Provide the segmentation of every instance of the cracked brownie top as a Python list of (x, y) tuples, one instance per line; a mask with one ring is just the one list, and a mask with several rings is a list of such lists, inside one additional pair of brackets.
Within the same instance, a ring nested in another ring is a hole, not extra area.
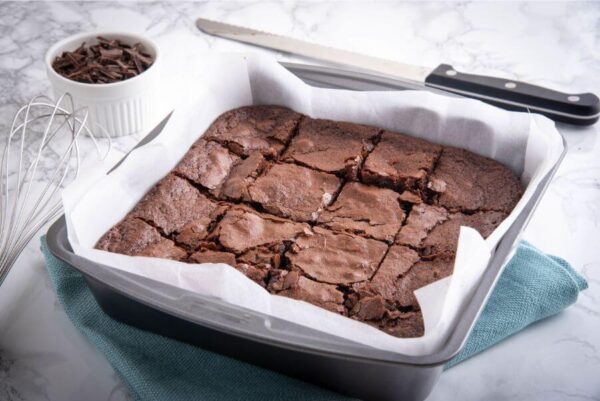
[(472, 227), (486, 238), (502, 222), (522, 195), (521, 182), (508, 168), (495, 161), (464, 150), (435, 144), (406, 135), (357, 124), (308, 118), (281, 106), (248, 106), (223, 113), (190, 149), (173, 171), (155, 185), (124, 219), (103, 235), (96, 245), (98, 249), (134, 256), (150, 256), (192, 263), (223, 263), (231, 266), (273, 294), (303, 301), (376, 327), (396, 337), (416, 337), (424, 334), (423, 318), (413, 291), (452, 273), (460, 226)]

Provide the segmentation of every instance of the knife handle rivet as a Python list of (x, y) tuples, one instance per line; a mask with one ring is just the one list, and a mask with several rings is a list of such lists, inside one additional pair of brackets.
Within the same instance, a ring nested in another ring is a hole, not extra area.
[(450, 76), (454, 76), (457, 75), (457, 71), (451, 69), (446, 71), (446, 75)]
[(517, 84), (513, 82), (506, 82), (504, 86), (509, 89), (513, 89), (516, 88)]
[(578, 96), (572, 95), (567, 97), (568, 101), (572, 102), (576, 102), (580, 100), (580, 97)]

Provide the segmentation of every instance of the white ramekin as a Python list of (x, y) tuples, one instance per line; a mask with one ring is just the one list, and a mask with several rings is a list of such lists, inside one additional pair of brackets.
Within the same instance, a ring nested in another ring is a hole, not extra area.
[[(158, 46), (148, 38), (134, 33), (107, 31), (97, 31), (74, 35), (59, 41), (48, 50), (45, 57), (46, 68), (48, 77), (53, 87), (54, 94), (57, 99), (65, 93), (70, 93), (74, 100), (76, 108), (87, 107), (89, 112), (88, 116), (89, 126), (96, 135), (103, 135), (98, 125), (102, 126), (111, 136), (116, 137), (144, 132), (159, 120), (159, 109), (160, 57)], [(110, 39), (119, 38), (123, 43), (132, 44), (140, 42), (155, 61), (148, 69), (139, 75), (123, 81), (105, 84), (93, 84), (77, 82), (66, 78), (58, 74), (52, 67), (53, 60), (64, 51), (73, 51), (84, 42), (89, 46), (96, 44), (98, 35)]]

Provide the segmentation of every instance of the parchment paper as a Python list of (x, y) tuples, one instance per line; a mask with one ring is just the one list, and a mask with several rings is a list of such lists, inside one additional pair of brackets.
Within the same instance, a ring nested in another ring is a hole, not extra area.
[[(178, 87), (178, 105), (169, 123), (155, 140), (132, 153), (120, 167), (109, 175), (104, 175), (114, 161), (97, 164), (88, 174), (84, 174), (64, 191), (63, 198), (70, 242), (76, 254), (99, 263), (203, 294), (217, 296), (228, 302), (384, 350), (413, 355), (429, 354), (444, 343), (487, 265), (493, 248), (532, 194), (541, 179), (557, 161), (563, 146), (560, 136), (551, 121), (541, 116), (507, 112), (477, 101), (453, 98), (417, 91), (393, 92), (358, 92), (311, 88), (270, 58), (260, 56), (211, 55), (192, 73), (188, 74), (184, 85)], [(500, 161), (520, 176), (526, 188), (525, 195), (511, 214), (486, 241), (475, 230), (465, 227), (461, 229), (453, 275), (421, 289), (416, 293), (424, 314), (425, 336), (414, 339), (395, 338), (365, 324), (340, 316), (304, 302), (272, 295), (230, 266), (223, 264), (188, 264), (161, 259), (120, 255), (92, 249), (98, 239), (124, 216), (156, 182), (170, 171), (217, 116), (230, 109), (249, 104), (273, 104), (284, 105), (309, 116), (367, 124), (424, 138), (431, 141), (460, 147)]]

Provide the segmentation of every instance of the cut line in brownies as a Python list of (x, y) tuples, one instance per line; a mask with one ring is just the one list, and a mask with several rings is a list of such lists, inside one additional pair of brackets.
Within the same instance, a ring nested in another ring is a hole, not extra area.
[(194, 144), (170, 174), (157, 183), (127, 215), (98, 241), (96, 248), (127, 255), (164, 258), (190, 263), (227, 263), (273, 294), (300, 300), (365, 323), (398, 337), (418, 337), (424, 334), (423, 318), (413, 291), (452, 274), (460, 226), (469, 226), (486, 238), (513, 209), (523, 192), (519, 179), (500, 163), (464, 150), (435, 144), (403, 134), (357, 124), (310, 118), (280, 106), (248, 106), (226, 112), (220, 116)]

